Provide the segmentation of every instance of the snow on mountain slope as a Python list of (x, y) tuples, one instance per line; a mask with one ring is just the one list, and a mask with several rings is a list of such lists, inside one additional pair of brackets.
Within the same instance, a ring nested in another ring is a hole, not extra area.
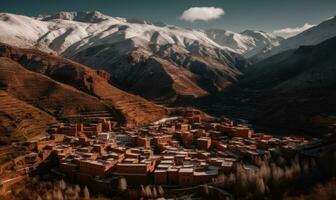
[(20, 46), (31, 46), (36, 43), (37, 40), (44, 34), (49, 31), (48, 25), (47, 23), (24, 16), (17, 15), (5, 13), (0, 13), (0, 27), (1, 31), (0, 34), (0, 38), (1, 42), (5, 42)]
[(216, 42), (221, 45), (226, 46), (242, 54), (246, 57), (251, 57), (257, 53), (262, 49), (267, 48), (271, 48), (277, 46), (283, 38), (266, 32), (258, 31), (247, 30), (241, 33), (237, 33), (220, 29), (209, 29), (204, 32), (208, 35), (207, 36)]
[(183, 47), (187, 49), (191, 46), (197, 44), (204, 46), (231, 51), (242, 54), (247, 57), (251, 57), (256, 52), (265, 47), (270, 48), (277, 45), (282, 38), (271, 34), (258, 31), (246, 31), (239, 33), (216, 29), (201, 31), (177, 27), (160, 23), (154, 23), (138, 20), (107, 16), (97, 11), (87, 12), (62, 12), (49, 16), (29, 17), (6, 13), (0, 13), (0, 27), (2, 31), (0, 34), (0, 42), (8, 43), (12, 45), (28, 47), (35, 47), (47, 51), (51, 51), (60, 54), (71, 55), (75, 52), (91, 47), (103, 44), (112, 44), (124, 41), (131, 38), (138, 38), (147, 44), (158, 45), (172, 44)]
[(285, 40), (281, 41), (279, 45), (273, 48), (267, 49), (263, 49), (263, 51), (256, 55), (255, 59), (257, 60), (261, 60), (271, 56), (287, 50), (296, 49), (300, 47), (301, 46), (311, 45), (315, 45), (320, 43), (335, 36), (336, 36), (336, 17), (332, 17), (334, 18), (330, 18), (316, 26), (313, 27), (295, 36), (289, 38)]
[(161, 45), (170, 44), (180, 45), (185, 47), (196, 41), (202, 45), (216, 47), (214, 48), (228, 49), (217, 44), (200, 31), (186, 29), (173, 26), (158, 26), (144, 21), (127, 19), (107, 16), (95, 11), (91, 12), (61, 12), (51, 16), (31, 18), (19, 15), (4, 13), (0, 13), (0, 27), (2, 31), (0, 34), (0, 41), (9, 43), (14, 45), (35, 46), (42, 49), (56, 52), (62, 54), (66, 49), (72, 45), (77, 46), (72, 50), (79, 50), (96, 45), (117, 43), (130, 38), (136, 37), (140, 38), (149, 43)]
[[(107, 16), (95, 11), (93, 12), (63, 12), (50, 16), (29, 17), (4, 13), (0, 14), (0, 29), (5, 31), (0, 33), (0, 41), (12, 45), (37, 48), (47, 52), (53, 52), (89, 66), (96, 69), (103, 69), (111, 73), (112, 78), (111, 82), (123, 89), (153, 99), (162, 99), (167, 98), (176, 99), (181, 96), (196, 97), (223, 90), (229, 85), (237, 81), (237, 77), (242, 74), (241, 70), (247, 66), (248, 62), (234, 50), (223, 45), (218, 44), (211, 39), (202, 31), (188, 29), (160, 23), (152, 23), (145, 21)], [(164, 82), (165, 86), (158, 84)]]

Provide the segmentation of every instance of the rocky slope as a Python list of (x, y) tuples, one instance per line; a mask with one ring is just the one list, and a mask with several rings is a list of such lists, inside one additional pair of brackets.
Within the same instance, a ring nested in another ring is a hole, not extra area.
[(231, 48), (218, 44), (210, 39), (204, 32), (162, 24), (153, 24), (148, 22), (107, 16), (97, 12), (63, 12), (50, 16), (33, 18), (5, 13), (0, 14), (0, 28), (5, 31), (0, 32), (0, 41), (9, 42), (14, 45), (37, 48), (47, 52), (52, 52), (63, 56), (97, 69), (103, 69), (111, 73), (111, 82), (121, 88), (151, 99), (162, 101), (167, 100), (173, 101), (181, 97), (198, 97), (223, 90), (236, 81), (237, 77), (241, 74), (241, 70), (247, 67), (248, 62)]
[[(194, 52), (191, 52), (183, 47), (172, 44), (157, 47), (150, 45), (143, 45), (143, 42), (139, 42), (139, 38), (134, 38), (116, 44), (96, 46), (79, 52), (70, 58), (79, 62), (84, 63), (95, 68), (105, 70), (111, 73), (113, 83), (126, 90), (154, 100), (163, 100), (167, 99), (174, 100), (181, 97), (191, 97), (191, 98), (203, 96), (210, 93), (221, 91), (236, 81), (238, 76), (241, 74), (240, 70), (248, 64), (241, 56), (218, 49), (196, 45)], [(132, 47), (127, 51), (119, 54), (120, 47), (126, 46)], [(153, 48), (157, 48), (156, 53), (153, 54)]]
[(78, 115), (84, 112), (101, 111), (107, 111), (114, 117), (116, 121), (130, 125), (136, 125), (155, 121), (165, 116), (166, 110), (164, 107), (156, 105), (140, 97), (129, 94), (114, 87), (108, 83), (109, 74), (105, 72), (93, 70), (83, 65), (55, 56), (44, 53), (36, 50), (15, 48), (4, 44), (0, 44), (1, 67), (0, 82), (1, 88), (17, 98), (27, 102), (32, 105), (54, 116), (61, 118), (65, 118), (70, 115)]

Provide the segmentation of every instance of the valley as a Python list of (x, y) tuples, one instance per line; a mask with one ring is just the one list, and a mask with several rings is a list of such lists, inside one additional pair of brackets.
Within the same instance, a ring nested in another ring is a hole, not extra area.
[[(268, 31), (245, 29), (236, 32), (228, 30), (224, 27), (198, 26), (209, 21), (193, 22), (216, 12), (216, 7), (202, 7), (186, 9), (179, 20), (193, 24), (192, 28), (124, 17), (113, 17), (98, 11), (61, 11), (53, 14), (29, 15), (5, 12), (0, 12), (0, 197), (6, 199), (193, 199), (226, 199), (316, 199), (314, 195), (323, 193), (326, 199), (333, 199), (336, 175), (336, 92), (336, 17), (330, 17), (313, 25), (305, 24), (304, 29), (296, 28), (297, 33), (289, 36), (277, 34), (291, 29)], [(199, 12), (209, 8), (212, 12), (194, 16), (187, 14), (195, 9)], [(218, 9), (220, 16), (227, 13)]]

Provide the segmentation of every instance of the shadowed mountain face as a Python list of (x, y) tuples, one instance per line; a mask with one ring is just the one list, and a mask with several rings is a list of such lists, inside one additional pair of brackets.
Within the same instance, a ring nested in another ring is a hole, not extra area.
[(109, 84), (107, 80), (110, 76), (107, 72), (93, 70), (87, 67), (71, 61), (35, 50), (14, 48), (4, 44), (0, 44), (1, 67), (0, 82), (1, 88), (13, 96), (34, 106), (54, 116), (65, 118), (70, 115), (77, 115), (84, 112), (101, 111), (108, 111), (118, 122), (130, 125), (136, 125), (155, 121), (165, 116), (166, 112), (165, 108), (154, 104), (137, 96), (131, 95), (116, 88)]
[(319, 44), (314, 46), (301, 46), (299, 49), (285, 52), (271, 57), (254, 65), (247, 69), (239, 84), (223, 97), (223, 102), (235, 99), (234, 103), (231, 103), (234, 107), (239, 106), (241, 111), (243, 107), (249, 109), (247, 116), (257, 123), (266, 126), (299, 129), (316, 133), (316, 127), (321, 127), (326, 128), (336, 122), (336, 95), (335, 91), (336, 83), (336, 52), (334, 51), (336, 44), (336, 36)]
[[(187, 49), (177, 45), (151, 45), (147, 44), (138, 47), (134, 37), (132, 40), (128, 40), (117, 44), (96, 46), (91, 48), (86, 49), (75, 54), (70, 58), (80, 62), (92, 66), (97, 69), (103, 69), (111, 73), (112, 77), (112, 82), (125, 90), (135, 93), (150, 99), (159, 101), (164, 100), (174, 101), (178, 98), (188, 97), (197, 98), (212, 93), (221, 91), (236, 81), (242, 70), (248, 65), (247, 61), (237, 54), (218, 49), (215, 49), (195, 44), (194, 48), (191, 46)], [(125, 53), (118, 53), (122, 47), (126, 47), (130, 47)]]
[(334, 92), (336, 85), (336, 54), (334, 50), (336, 43), (336, 36), (319, 44), (314, 46), (303, 46), (296, 50), (291, 50), (278, 54), (249, 67), (240, 78), (239, 82), (223, 93), (202, 98), (193, 102), (194, 105), (204, 111), (217, 115), (221, 115), (225, 114), (236, 119), (246, 119), (258, 127), (267, 129), (280, 134), (292, 131), (295, 133), (310, 133), (319, 135), (332, 130), (336, 123), (336, 93)]

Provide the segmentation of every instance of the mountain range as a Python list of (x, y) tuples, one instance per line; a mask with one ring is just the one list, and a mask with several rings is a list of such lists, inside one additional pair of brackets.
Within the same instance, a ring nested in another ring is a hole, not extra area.
[(281, 124), (307, 124), (317, 117), (321, 121), (321, 115), (332, 116), (334, 112), (317, 105), (327, 103), (332, 105), (332, 87), (335, 86), (334, 75), (333, 47), (336, 34), (336, 18), (331, 18), (297, 35), (287, 39), (262, 31), (248, 30), (238, 33), (222, 29), (194, 30), (161, 23), (153, 23), (141, 20), (107, 16), (97, 11), (91, 12), (61, 12), (53, 15), (32, 17), (0, 12), (0, 41), (7, 44), (1, 44), (1, 74), (0, 85), (4, 92), (4, 96), (26, 103), (55, 119), (87, 112), (108, 111), (119, 123), (136, 125), (153, 121), (167, 115), (167, 109), (154, 103), (175, 105), (211, 99), (210, 103), (200, 103), (202, 108), (214, 106), (225, 107), (229, 99), (233, 99), (235, 111), (245, 106), (255, 111), (249, 118), (257, 123), (270, 125)]
[(246, 119), (258, 127), (269, 130), (278, 130), (277, 133), (292, 131), (299, 134), (306, 133), (312, 134), (316, 136), (322, 133), (333, 131), (336, 124), (336, 93), (334, 92), (336, 85), (336, 53), (334, 49), (336, 45), (336, 36), (317, 45), (301, 46), (298, 49), (290, 50), (277, 54), (250, 66), (239, 80), (239, 82), (225, 92), (215, 97), (210, 96), (196, 101), (195, 105), (211, 113), (220, 114), (225, 113), (234, 118)]
[(273, 34), (264, 32), (262, 31), (246, 30), (240, 33), (236, 33), (231, 31), (227, 31), (222, 29), (209, 29), (205, 31), (208, 37), (217, 43), (223, 46), (226, 46), (230, 48), (243, 55), (244, 57), (249, 58), (254, 56), (266, 50), (271, 49), (279, 45), (279, 44), (284, 38), (277, 36)]
[[(53, 15), (33, 18), (5, 13), (0, 15), (0, 28), (5, 31), (0, 34), (0, 41), (10, 41), (11, 45), (37, 48), (47, 52), (52, 52), (90, 66), (96, 69), (103, 69), (111, 74), (111, 82), (120, 88), (153, 100), (174, 100), (180, 97), (197, 97), (205, 95), (211, 92), (221, 91), (236, 80), (237, 76), (241, 74), (240, 70), (249, 64), (243, 57), (227, 47), (221, 46), (210, 39), (201, 31), (191, 30), (168, 25), (157, 25), (142, 21), (110, 17), (97, 12), (64, 12)], [(166, 91), (163, 95), (162, 90)]]
[(336, 36), (316, 45), (302, 46), (295, 50), (290, 50), (270, 57), (260, 62), (247, 72), (245, 78), (241, 80), (240, 85), (244, 90), (254, 91), (255, 95), (250, 97), (252, 101), (259, 104), (259, 107), (256, 119), (259, 123), (270, 125), (274, 125), (291, 128), (290, 127), (313, 132), (314, 128), (319, 127), (331, 127), (335, 125), (336, 101), (336, 95), (335, 91), (336, 81), (336, 53), (334, 49), (336, 46)]
[(317, 25), (298, 34), (285, 40), (280, 41), (278, 45), (273, 48), (266, 48), (262, 49), (263, 53), (256, 54), (253, 59), (259, 61), (276, 54), (289, 50), (296, 49), (303, 45), (316, 45), (322, 42), (335, 36), (336, 34), (336, 17), (331, 17)]

